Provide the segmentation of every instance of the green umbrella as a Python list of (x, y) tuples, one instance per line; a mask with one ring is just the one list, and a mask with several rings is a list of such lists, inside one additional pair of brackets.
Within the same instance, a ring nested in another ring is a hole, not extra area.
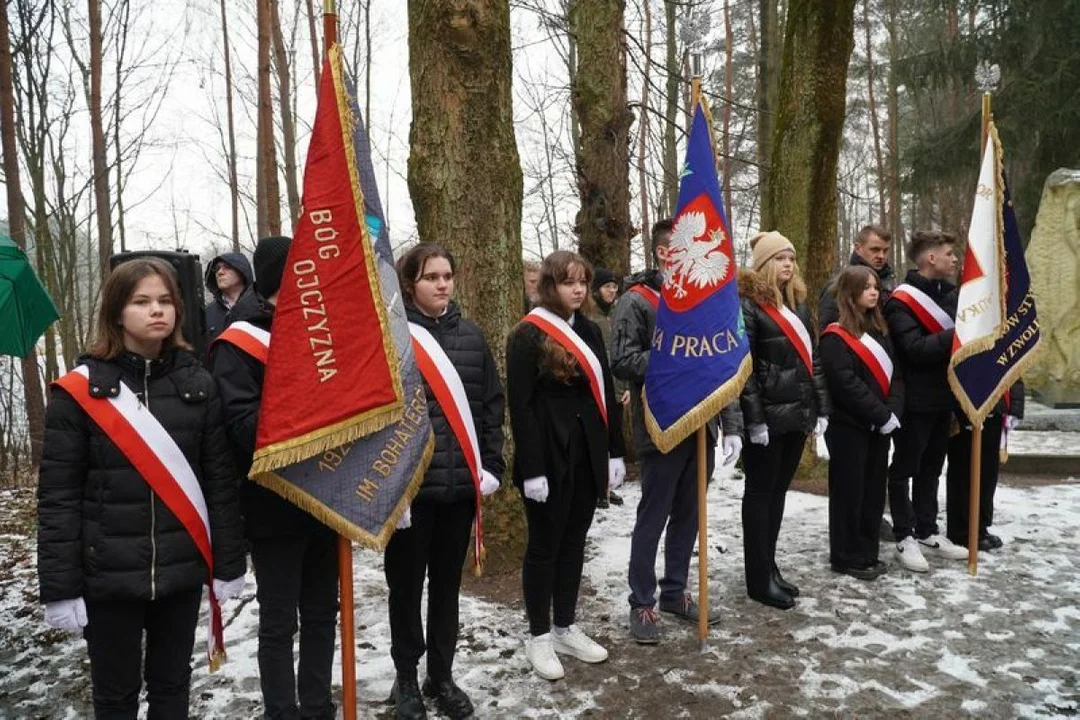
[(0, 233), (0, 355), (26, 356), (49, 325), (60, 317), (56, 307), (35, 273), (25, 253), (7, 236)]

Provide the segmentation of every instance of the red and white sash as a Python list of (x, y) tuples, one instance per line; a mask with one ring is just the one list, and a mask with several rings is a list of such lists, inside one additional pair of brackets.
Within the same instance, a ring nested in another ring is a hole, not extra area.
[(557, 342), (574, 356), (587, 377), (593, 395), (605, 424), (608, 422), (604, 381), (602, 366), (594, 352), (574, 330), (568, 322), (545, 308), (537, 307), (522, 319), (536, 326)]
[(795, 348), (811, 376), (813, 376), (813, 347), (811, 338), (805, 325), (795, 312), (783, 304), (778, 308), (771, 303), (759, 303), (759, 305), (779, 327)]
[(909, 308), (925, 329), (932, 333), (938, 333), (955, 327), (954, 319), (923, 291), (912, 285), (905, 283), (898, 286), (893, 292), (892, 296)]
[(213, 342), (223, 341), (228, 342), (239, 348), (252, 357), (265, 364), (267, 360), (270, 338), (270, 333), (246, 321), (238, 321), (230, 324)]
[(872, 336), (868, 333), (863, 333), (858, 339), (837, 322), (833, 322), (825, 328), (825, 333), (831, 333), (839, 336), (871, 372), (885, 396), (889, 394), (894, 367), (892, 361), (884, 347)]
[(112, 398), (96, 398), (91, 396), (89, 386), (89, 369), (82, 365), (57, 380), (56, 384), (69, 393), (118, 448), (166, 506), (182, 523), (194, 542), (208, 568), (207, 584), (210, 607), (210, 628), (208, 634), (208, 654), (211, 671), (215, 670), (225, 658), (221, 612), (213, 587), (213, 564), (212, 541), (207, 508), (197, 477), (180, 448), (162, 425), (139, 400), (134, 392), (121, 381), (119, 396)]
[(654, 310), (658, 309), (660, 297), (660, 293), (652, 288), (648, 286), (640, 284), (635, 284), (629, 288), (629, 292), (632, 292), (644, 298), (651, 306)]
[(442, 347), (431, 333), (420, 325), (410, 322), (409, 328), (419, 370), (435, 396), (462, 450), (473, 480), (476, 497), (474, 556), (475, 566), (479, 572), (483, 556), (481, 505), (481, 494), (480, 490), (482, 463), (479, 440), (465, 389), (459, 374)]

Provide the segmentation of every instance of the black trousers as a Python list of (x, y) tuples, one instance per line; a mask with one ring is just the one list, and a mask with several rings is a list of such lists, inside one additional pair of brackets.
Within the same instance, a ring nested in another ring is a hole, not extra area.
[[(655, 451), (641, 454), (641, 493), (631, 543), (629, 570), (630, 607), (653, 607), (656, 603), (656, 557), (660, 538), (666, 528), (664, 574), (659, 583), (661, 602), (681, 600), (686, 589), (691, 558), (698, 531), (697, 476), (697, 452), (696, 437), (692, 436), (665, 455)], [(711, 447), (707, 453), (707, 477), (711, 476), (715, 462), (715, 454)]]
[(522, 573), (523, 591), (530, 632), (534, 637), (548, 633), (553, 622), (556, 627), (568, 627), (575, 622), (576, 609), (583, 566), (586, 537), (592, 522), (598, 496), (597, 482), (593, 477), (586, 449), (571, 440), (569, 471), (560, 480), (559, 491), (551, 494), (546, 502), (540, 503), (525, 498), (524, 502), (528, 531), (528, 539)]
[[(391, 631), (391, 654), (396, 670), (401, 673), (415, 673), (420, 658), (427, 650), (427, 675), (437, 681), (452, 679), (452, 668), (459, 630), (459, 595), (463, 566), (469, 545), (475, 510), (475, 500), (450, 504), (414, 503), (411, 509), (411, 527), (393, 533), (385, 552), (384, 565), (389, 591), (389, 616)], [(427, 640), (420, 615), (425, 575), (428, 579)]]
[(880, 526), (884, 511), (886, 491), (889, 437), (868, 429), (864, 429), (836, 421), (828, 426), (825, 437), (830, 456), (829, 471), (829, 520), (830, 564), (840, 567), (868, 568), (878, 561)]
[(745, 477), (745, 488), (742, 503), (742, 516), (745, 572), (748, 594), (759, 595), (765, 591), (775, 565), (775, 552), (786, 500), (786, 495), (799, 463), (808, 437), (803, 433), (789, 433), (782, 435), (771, 436), (767, 447), (747, 442), (743, 447), (742, 458)]
[[(951, 541), (967, 546), (968, 536), (972, 429), (963, 427), (960, 432), (949, 440), (948, 451), (948, 465), (946, 474), (947, 494), (946, 502), (947, 514), (947, 536)], [(993, 525), (993, 503), (997, 485), (1000, 463), (999, 453), (1002, 430), (1002, 416), (992, 415), (985, 420), (982, 432), (980, 476), (979, 537), (986, 537), (988, 526)]]
[(901, 428), (893, 434), (895, 444), (892, 464), (889, 468), (888, 492), (894, 535), (897, 542), (908, 536), (925, 538), (939, 533), (937, 522), (939, 479), (945, 460), (953, 415), (949, 410), (931, 413), (908, 412), (903, 416)]
[[(333, 662), (338, 608), (338, 575), (337, 536), (332, 530), (312, 519), (307, 534), (268, 538), (251, 539), (251, 556), (256, 576), (259, 607), (259, 633), (258, 662), (266, 719), (271, 720), (282, 718), (334, 718), (335, 709), (331, 692), (331, 674)], [(294, 664), (294, 638), (299, 628), (299, 667)]]
[[(151, 601), (125, 600), (86, 601), (88, 623), (84, 631), (90, 659), (94, 713), (98, 720), (134, 720), (137, 716), (142, 679), (146, 680), (149, 720), (172, 720), (188, 718), (192, 651), (202, 591), (201, 587)], [(146, 648), (144, 666), (143, 645), (144, 632)]]

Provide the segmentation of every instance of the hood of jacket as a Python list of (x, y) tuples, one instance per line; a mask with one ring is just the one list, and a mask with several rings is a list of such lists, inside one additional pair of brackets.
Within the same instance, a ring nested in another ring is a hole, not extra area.
[(405, 307), (408, 321), (419, 325), (432, 332), (436, 332), (441, 327), (452, 327), (457, 325), (461, 317), (460, 309), (456, 302), (451, 300), (448, 304), (444, 314), (436, 318), (425, 315), (410, 302), (406, 302)]
[(243, 254), (230, 252), (216, 256), (208, 263), (204, 278), (205, 285), (216, 300), (221, 301), (222, 293), (218, 287), (214, 270), (215, 265), (220, 261), (225, 263), (239, 272), (244, 279), (245, 285), (245, 291), (253, 286), (254, 276), (250, 262)]
[(766, 304), (775, 302), (775, 293), (761, 274), (749, 268), (740, 268), (737, 275), (737, 282), (740, 297), (749, 299), (755, 302)]
[(627, 290), (634, 285), (644, 285), (660, 292), (662, 288), (663, 278), (661, 271), (654, 268), (637, 272), (626, 278), (625, 283)]
[(887, 263), (880, 269), (874, 268), (859, 255), (853, 251), (849, 261), (849, 265), (856, 266), (864, 266), (869, 268), (875, 272), (884, 285), (895, 277), (895, 273), (891, 265)]

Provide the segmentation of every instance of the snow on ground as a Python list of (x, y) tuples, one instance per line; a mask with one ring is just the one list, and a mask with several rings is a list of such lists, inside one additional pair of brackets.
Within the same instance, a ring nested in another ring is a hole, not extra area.
[[(1001, 551), (981, 555), (978, 577), (969, 577), (964, 562), (931, 561), (932, 573), (920, 576), (896, 569), (871, 584), (831, 573), (827, 563), (827, 498), (790, 492), (777, 560), (786, 576), (803, 590), (796, 609), (784, 613), (750, 602), (744, 594), (739, 506), (743, 484), (728, 471), (721, 471), (709, 491), (709, 568), (711, 604), (723, 613), (723, 621), (712, 629), (708, 651), (699, 654), (694, 628), (665, 618), (666, 637), (659, 647), (638, 647), (627, 636), (626, 572), (638, 487), (630, 484), (623, 493), (627, 505), (599, 512), (592, 528), (579, 617), (580, 624), (611, 651), (610, 661), (594, 667), (566, 659), (567, 679), (551, 684), (532, 675), (521, 648), (526, 629), (520, 600), (506, 606), (463, 594), (456, 679), (472, 696), (480, 718), (599, 717), (663, 718), (676, 717), (900, 716), (1056, 717), (1080, 714), (1080, 484), (998, 489), (995, 531), (1007, 542)], [(37, 601), (32, 528), (0, 534), (0, 717), (76, 718), (89, 716), (88, 662), (82, 641), (45, 628)], [(254, 578), (243, 595), (224, 607), (229, 661), (214, 675), (207, 673), (201, 624), (192, 687), (192, 717), (248, 719), (260, 711)], [(359, 717), (392, 717), (384, 702), (393, 681), (381, 556), (359, 549), (355, 556)], [(0, 514), (32, 502), (32, 493), (0, 492)], [(691, 567), (691, 588), (696, 587), (697, 562)], [(892, 561), (889, 544), (882, 544), (883, 558)]]

